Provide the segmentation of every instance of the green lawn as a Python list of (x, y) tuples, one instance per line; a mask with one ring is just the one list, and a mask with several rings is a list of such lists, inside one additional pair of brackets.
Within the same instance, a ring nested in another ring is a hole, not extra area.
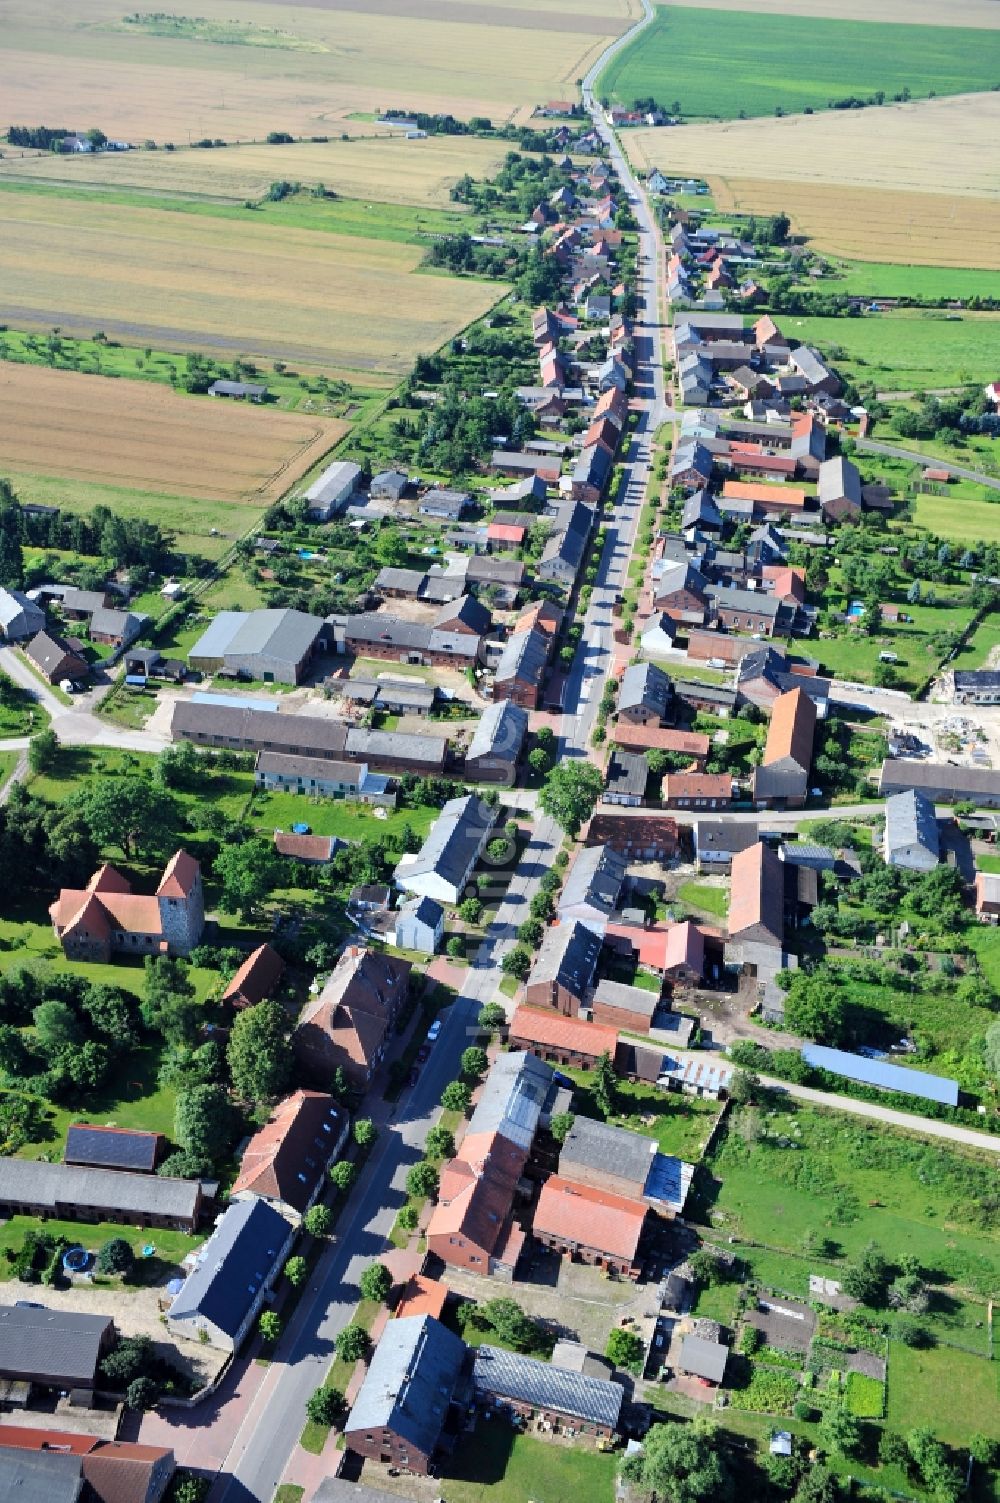
[[(871, 681), (882, 651), (893, 652), (899, 660), (892, 665), (896, 678), (895, 687), (914, 690), (941, 661), (940, 653), (930, 642), (934, 634), (954, 631), (967, 625), (970, 615), (967, 607), (943, 603), (937, 605), (903, 604), (902, 609), (914, 619), (907, 623), (882, 623), (874, 636), (867, 636), (855, 627), (842, 626), (836, 636), (823, 636), (813, 643), (813, 652), (824, 670), (835, 676), (852, 680)], [(844, 609), (845, 596), (838, 590), (827, 591), (826, 600), (834, 609)]]
[(1000, 926), (977, 924), (970, 924), (965, 931), (965, 939), (976, 955), (983, 973), (994, 991), (1000, 993)]
[(11, 681), (6, 674), (0, 673), (4, 694), (4, 702), (0, 704), (0, 740), (31, 735), (35, 731), (42, 729), (48, 720), (46, 714), (33, 699), (27, 690)]
[(248, 817), (251, 823), (263, 830), (290, 830), (294, 823), (307, 823), (312, 833), (356, 841), (366, 837), (382, 837), (397, 834), (407, 825), (423, 838), (440, 812), (438, 808), (424, 806), (386, 811), (385, 819), (378, 818), (370, 806), (344, 800), (325, 799), (291, 793), (272, 793), (259, 791), (254, 794)]
[(4, 787), (13, 772), (18, 760), (18, 752), (0, 751), (0, 790)]
[(511, 1426), (498, 1419), (490, 1421), (480, 1420), (473, 1434), (463, 1435), (455, 1452), (443, 1466), (442, 1489), (450, 1503), (524, 1503), (530, 1499), (553, 1503), (611, 1503), (619, 1457), (598, 1452), (592, 1441), (580, 1440), (570, 1447), (514, 1431)]
[(949, 486), (944, 496), (918, 494), (912, 504), (915, 523), (940, 537), (958, 543), (975, 543), (994, 538), (1000, 526), (1000, 492), (995, 493), (996, 501), (990, 501), (960, 494), (956, 486)]
[[(657, 9), (655, 21), (611, 61), (600, 77), (595, 91), (630, 106), (638, 99), (651, 97), (669, 111), (678, 103), (683, 116), (724, 118), (826, 109), (830, 100), (852, 96), (869, 97), (882, 90), (889, 96), (907, 87), (913, 98), (991, 89), (1000, 81), (994, 33), (988, 30), (836, 20), (812, 15), (774, 15), (753, 11), (720, 11), (671, 5)], [(872, 116), (872, 131), (878, 131), (878, 116)]]
[(935, 299), (1000, 298), (1000, 272), (970, 268), (956, 268), (945, 266), (916, 266), (860, 261), (835, 262), (839, 274), (833, 279), (823, 279), (818, 285), (818, 290), (854, 295), (878, 297), (908, 297), (930, 300)]
[(911, 1253), (944, 1284), (953, 1283), (982, 1295), (1000, 1293), (1000, 1225), (986, 1205), (995, 1183), (995, 1165), (969, 1153), (895, 1132), (885, 1126), (784, 1101), (759, 1119), (768, 1134), (750, 1146), (733, 1120), (709, 1161), (711, 1188), (696, 1189), (688, 1204), (688, 1218), (698, 1221), (711, 1214), (714, 1235), (767, 1245), (762, 1249), (738, 1247), (762, 1278), (792, 1293), (804, 1292), (808, 1273), (821, 1270), (824, 1260), (804, 1255), (804, 1236), (827, 1237), (833, 1245), (832, 1276), (836, 1277), (836, 1258), (855, 1256), (870, 1239), (877, 1242), (890, 1260)]
[(213, 561), (222, 557), (234, 542), (256, 526), (263, 514), (263, 508), (232, 502), (199, 499), (95, 481), (86, 481), (46, 475), (43, 471), (26, 471), (5, 464), (5, 474), (11, 481), (22, 503), (54, 504), (71, 513), (90, 512), (98, 505), (105, 505), (123, 517), (144, 518), (157, 523), (174, 534), (178, 551), (193, 553)]
[(882, 390), (905, 390), (979, 383), (994, 378), (997, 346), (1000, 335), (1000, 314), (978, 313), (947, 314), (942, 311), (902, 310), (856, 318), (815, 317), (791, 318), (785, 328), (790, 337), (827, 350), (840, 372), (858, 382), (874, 382)]
[[(967, 642), (951, 661), (949, 667), (960, 669), (980, 668), (985, 665), (990, 654), (1000, 647), (1000, 613), (993, 613), (982, 621)], [(1000, 510), (995, 514), (1000, 524)]]
[(950, 1347), (916, 1350), (892, 1343), (888, 1374), (888, 1421), (891, 1428), (904, 1431), (917, 1425), (929, 1425), (937, 1438), (953, 1445), (965, 1444), (976, 1431), (1000, 1440), (1000, 1364)]
[(681, 885), (678, 891), (678, 898), (688, 906), (722, 919), (726, 917), (728, 910), (728, 894), (724, 888), (712, 886), (708, 884), (690, 881)]
[(977, 869), (986, 873), (995, 874), (1000, 873), (1000, 855), (981, 855), (976, 855), (975, 862)]
[[(141, 1260), (142, 1247), (151, 1243), (156, 1248), (156, 1260), (174, 1265), (181, 1262), (188, 1252), (199, 1245), (205, 1238), (170, 1230), (134, 1228), (113, 1223), (100, 1223), (45, 1220), (45, 1229), (56, 1237), (65, 1237), (93, 1251), (112, 1237), (121, 1237), (128, 1241)], [(19, 1248), (26, 1232), (38, 1228), (40, 1223), (33, 1217), (14, 1216), (0, 1224), (0, 1270), (6, 1266), (5, 1254), (8, 1248)], [(94, 1292), (96, 1300), (105, 1292), (98, 1288)]]

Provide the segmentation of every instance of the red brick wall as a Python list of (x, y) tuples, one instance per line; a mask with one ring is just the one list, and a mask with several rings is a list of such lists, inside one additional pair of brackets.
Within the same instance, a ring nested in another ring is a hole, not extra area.
[(645, 1034), (649, 1033), (649, 1018), (642, 1014), (634, 1013), (596, 1001), (593, 1004), (593, 1022), (611, 1026), (631, 1032)]

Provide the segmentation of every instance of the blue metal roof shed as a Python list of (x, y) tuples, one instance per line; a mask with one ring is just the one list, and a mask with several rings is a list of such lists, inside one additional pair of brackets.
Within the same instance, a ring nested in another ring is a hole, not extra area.
[(802, 1046), (801, 1055), (808, 1065), (878, 1088), (901, 1092), (950, 1106), (958, 1106), (959, 1086), (954, 1080), (899, 1066), (890, 1062), (869, 1059), (849, 1052), (813, 1044)]

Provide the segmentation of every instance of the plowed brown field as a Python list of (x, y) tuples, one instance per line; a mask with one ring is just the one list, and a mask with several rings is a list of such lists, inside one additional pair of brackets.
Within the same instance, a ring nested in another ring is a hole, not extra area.
[(0, 454), (11, 470), (43, 470), (49, 475), (202, 499), (265, 505), (281, 495), (334, 445), (350, 426), (346, 423), (251, 407), (221, 399), (184, 396), (158, 386), (0, 362)]

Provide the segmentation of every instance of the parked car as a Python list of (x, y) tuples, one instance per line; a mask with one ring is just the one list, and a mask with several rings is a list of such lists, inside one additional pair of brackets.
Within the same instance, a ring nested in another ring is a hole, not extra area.
[(426, 1036), (426, 1040), (427, 1044), (432, 1045), (435, 1043), (441, 1032), (442, 1024), (440, 1019), (435, 1019), (431, 1025)]

